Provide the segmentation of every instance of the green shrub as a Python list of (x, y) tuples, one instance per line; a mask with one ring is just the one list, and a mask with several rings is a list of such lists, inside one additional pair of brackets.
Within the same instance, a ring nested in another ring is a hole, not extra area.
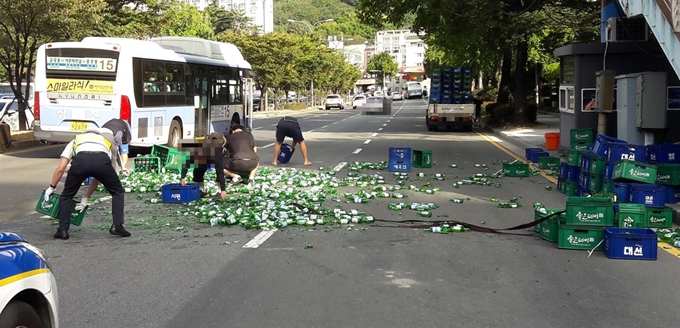
[(303, 102), (301, 103), (288, 103), (283, 105), (283, 109), (290, 110), (300, 110), (305, 109), (309, 106), (305, 103)]
[(492, 115), (493, 112), (495, 108), (499, 106), (501, 104), (495, 103), (489, 103), (484, 106), (484, 107), (486, 114), (491, 115)]
[(496, 101), (496, 99), (498, 95), (498, 89), (491, 87), (487, 87), (476, 93), (482, 96), (482, 100), (485, 101)]
[(494, 104), (496, 105), (490, 113), (490, 119), (489, 124), (496, 125), (510, 122), (514, 119), (514, 115), (515, 109), (512, 105), (508, 104)]

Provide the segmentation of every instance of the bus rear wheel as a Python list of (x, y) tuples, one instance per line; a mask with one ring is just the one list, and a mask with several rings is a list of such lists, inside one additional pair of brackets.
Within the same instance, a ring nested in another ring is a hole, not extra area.
[(171, 124), (168, 139), (167, 145), (170, 147), (174, 148), (178, 148), (179, 146), (179, 141), (181, 138), (182, 134), (182, 130), (180, 125), (178, 121), (177, 120), (173, 120)]

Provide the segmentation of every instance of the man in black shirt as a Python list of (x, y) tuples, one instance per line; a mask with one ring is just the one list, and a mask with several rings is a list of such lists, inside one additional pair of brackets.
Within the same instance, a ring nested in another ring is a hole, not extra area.
[(226, 190), (224, 170), (224, 147), (226, 139), (222, 133), (210, 133), (204, 140), (200, 146), (187, 149), (182, 149), (188, 151), (190, 158), (186, 159), (181, 171), (181, 184), (186, 186), (186, 177), (189, 165), (193, 164), (197, 166), (193, 170), (193, 181), (199, 184), (201, 191), (201, 197), (206, 198), (211, 197), (209, 193), (205, 192), (204, 181), (204, 175), (210, 165), (214, 164), (218, 182), (221, 189), (221, 199), (226, 199)]
[(231, 133), (227, 137), (226, 149), (229, 156), (225, 160), (225, 165), (224, 172), (231, 177), (231, 181), (235, 184), (243, 181), (241, 174), (249, 174), (249, 183), (254, 183), (254, 177), (259, 166), (259, 158), (257, 154), (257, 147), (253, 135), (249, 132), (245, 131), (244, 127), (240, 125), (231, 125)]
[(313, 163), (309, 161), (306, 143), (302, 134), (300, 126), (296, 118), (289, 116), (285, 116), (278, 122), (276, 129), (276, 142), (274, 152), (274, 159), (271, 165), (278, 165), (278, 160), (285, 137), (289, 137), (293, 139), (292, 147), (293, 149), (298, 144), (300, 144), (301, 149), (304, 160), (304, 165), (308, 166)]

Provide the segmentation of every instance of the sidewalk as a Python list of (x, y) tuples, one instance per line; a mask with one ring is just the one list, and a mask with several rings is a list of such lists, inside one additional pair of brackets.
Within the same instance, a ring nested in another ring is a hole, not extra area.
[[(546, 133), (560, 133), (560, 121), (559, 114), (553, 113), (537, 113), (537, 126), (527, 129), (501, 129), (490, 127), (483, 127), (488, 130), (489, 130), (499, 137), (524, 148), (545, 148), (546, 144), (545, 137)], [(552, 156), (561, 157), (567, 154), (562, 154), (562, 151), (549, 151)]]
[[(491, 132), (496, 136), (521, 148), (541, 148), (545, 149), (546, 144), (545, 137), (545, 133), (560, 132), (560, 121), (559, 114), (555, 113), (541, 113), (539, 112), (537, 116), (537, 122), (539, 125), (530, 129), (502, 129), (484, 126), (484, 129)], [(670, 204), (665, 204), (674, 210), (674, 215), (673, 220), (674, 224), (680, 225), (680, 203)], [(567, 156), (566, 151), (559, 150), (555, 151), (547, 151), (553, 156), (563, 158)], [(525, 154), (516, 154), (523, 158)]]

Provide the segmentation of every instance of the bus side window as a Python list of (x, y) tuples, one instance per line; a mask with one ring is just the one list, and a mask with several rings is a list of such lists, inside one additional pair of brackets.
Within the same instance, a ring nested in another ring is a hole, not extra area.
[(143, 77), (144, 89), (145, 93), (155, 93), (164, 92), (164, 85), (162, 82), (165, 76), (165, 71), (163, 62), (149, 61), (144, 60), (143, 63)]
[(230, 103), (240, 103), (242, 102), (241, 89), (241, 84), (239, 80), (230, 80), (229, 83), (229, 98)]

